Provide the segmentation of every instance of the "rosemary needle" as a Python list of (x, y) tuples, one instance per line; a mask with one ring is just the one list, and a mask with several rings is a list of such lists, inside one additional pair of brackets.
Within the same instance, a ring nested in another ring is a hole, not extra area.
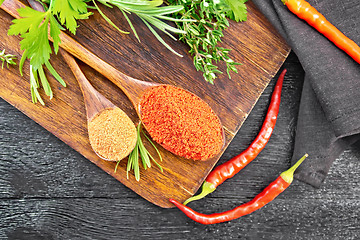
[[(144, 170), (151, 167), (151, 160), (158, 166), (161, 171), (162, 172), (164, 172), (162, 168), (153, 157), (146, 148), (142, 141), (141, 136), (141, 132), (150, 143), (156, 151), (159, 157), (160, 161), (162, 161), (162, 159), (161, 155), (159, 151), (155, 145), (146, 134), (142, 131), (141, 127), (142, 123), (140, 122), (137, 127), (137, 141), (135, 147), (128, 157), (128, 161), (126, 170), (127, 174), (127, 178), (129, 177), (129, 173), (132, 169), (134, 171), (134, 175), (136, 180), (139, 181), (140, 179), (140, 175), (139, 158), (141, 159), (143, 166)], [(116, 173), (120, 161), (118, 161), (115, 167), (114, 173), (115, 171)]]

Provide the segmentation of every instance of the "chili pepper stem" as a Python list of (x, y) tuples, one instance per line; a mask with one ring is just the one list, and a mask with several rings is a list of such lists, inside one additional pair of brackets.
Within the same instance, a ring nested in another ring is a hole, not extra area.
[(298, 167), (308, 156), (307, 152), (303, 157), (296, 162), (292, 167), (280, 174), (284, 181), (290, 184), (293, 180), (293, 176), (295, 171)]
[(196, 200), (198, 200), (215, 191), (216, 187), (212, 183), (205, 181), (202, 186), (202, 192), (199, 194), (195, 196), (189, 198), (182, 204), (185, 205), (190, 202)]

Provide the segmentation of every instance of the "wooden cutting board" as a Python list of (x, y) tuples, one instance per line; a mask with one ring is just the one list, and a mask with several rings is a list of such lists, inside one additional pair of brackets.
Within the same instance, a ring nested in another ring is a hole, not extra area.
[[(127, 35), (120, 34), (110, 26), (96, 13), (88, 20), (81, 22), (75, 39), (102, 59), (126, 74), (142, 80), (171, 84), (184, 88), (198, 95), (210, 105), (219, 116), (224, 126), (226, 137), (226, 147), (230, 143), (267, 85), (277, 72), (289, 53), (290, 49), (272, 26), (256, 8), (252, 2), (248, 2), (248, 21), (241, 23), (231, 22), (229, 29), (225, 31), (222, 46), (233, 49), (230, 56), (242, 65), (237, 67), (239, 74), (232, 73), (230, 80), (225, 73), (215, 80), (214, 86), (205, 82), (202, 77), (202, 73), (195, 70), (191, 56), (187, 53), (188, 47), (182, 42), (175, 42), (164, 36), (165, 41), (185, 57), (177, 57), (156, 41), (144, 24), (134, 16), (131, 18), (141, 38), (141, 42), (137, 41), (133, 34)], [(29, 67), (27, 62), (24, 69), (25, 75), (21, 77), (17, 67), (0, 70), (0, 96), (112, 176), (147, 200), (163, 208), (174, 207), (168, 201), (169, 197), (183, 201), (195, 193), (218, 160), (220, 156), (205, 162), (194, 161), (180, 158), (158, 146), (164, 159), (160, 163), (163, 168), (163, 174), (155, 165), (147, 170), (141, 169), (141, 179), (138, 183), (132, 174), (126, 177), (126, 158), (121, 162), (116, 173), (114, 171), (116, 163), (100, 160), (91, 149), (87, 135), (85, 108), (81, 92), (75, 79), (62, 57), (53, 55), (51, 62), (68, 85), (65, 89), (48, 74), (47, 75), (54, 92), (54, 98), (50, 101), (41, 90), (46, 106), (31, 103), (29, 84)], [(135, 123), (139, 120), (129, 100), (114, 84), (86, 65), (79, 62), (82, 69), (95, 88), (127, 113)], [(5, 48), (7, 52), (15, 55), (20, 59), (22, 52), (19, 47), (20, 37), (7, 36), (5, 29), (9, 28), (12, 17), (0, 9), (0, 45), (0, 50)], [(121, 29), (130, 29), (121, 13), (115, 9), (101, 8)], [(146, 142), (148, 149), (156, 156), (150, 145)], [(225, 70), (223, 65), (220, 70)]]

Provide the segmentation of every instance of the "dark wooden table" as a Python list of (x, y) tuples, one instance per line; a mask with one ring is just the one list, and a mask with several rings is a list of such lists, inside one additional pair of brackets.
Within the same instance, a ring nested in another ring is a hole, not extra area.
[[(148, 202), (104, 172), (16, 109), (1, 99), (0, 102), (0, 239), (221, 239), (360, 239), (360, 182), (360, 150), (354, 148), (346, 150), (334, 163), (326, 180), (318, 190), (295, 179), (293, 185), (271, 203), (253, 214), (225, 223), (207, 226), (196, 223), (189, 219), (177, 209), (162, 209)], [(254, 161), (235, 177), (229, 180), (206, 198), (197, 202), (193, 202), (190, 206), (201, 212), (210, 213), (228, 210), (254, 197), (283, 171), (289, 167), (293, 148), (295, 130), (304, 72), (295, 54), (292, 52), (284, 64), (288, 71), (284, 85), (278, 123), (267, 147)], [(253, 140), (260, 128), (265, 115), (275, 81), (275, 78), (266, 89), (240, 131), (222, 157), (219, 164), (241, 152)]]

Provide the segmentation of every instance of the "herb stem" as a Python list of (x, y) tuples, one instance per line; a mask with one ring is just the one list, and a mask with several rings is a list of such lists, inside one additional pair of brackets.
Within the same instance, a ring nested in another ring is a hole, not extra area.
[(5, 49), (3, 49), (0, 53), (0, 61), (2, 62), (1, 66), (2, 64), (2, 69), (4, 68), (5, 62), (8, 69), (9, 67), (9, 65), (16, 65), (15, 61), (13, 60), (16, 60), (16, 56), (15, 55), (7, 54), (5, 53)]
[[(142, 129), (142, 123), (140, 122), (137, 127), (137, 141), (135, 147), (131, 153), (129, 154), (126, 171), (127, 178), (129, 178), (129, 173), (132, 169), (134, 172), (134, 176), (137, 182), (138, 181), (140, 180), (140, 173), (139, 162), (140, 158), (143, 165), (144, 170), (151, 167), (151, 164), (150, 159), (158, 166), (161, 172), (163, 172), (162, 168), (153, 157), (146, 148), (142, 141), (141, 134), (142, 133), (156, 151), (159, 157), (160, 161), (162, 161), (162, 159), (161, 155), (159, 151), (155, 145), (151, 140), (144, 132)], [(116, 173), (120, 161), (118, 161), (115, 167), (114, 173), (115, 171)]]

